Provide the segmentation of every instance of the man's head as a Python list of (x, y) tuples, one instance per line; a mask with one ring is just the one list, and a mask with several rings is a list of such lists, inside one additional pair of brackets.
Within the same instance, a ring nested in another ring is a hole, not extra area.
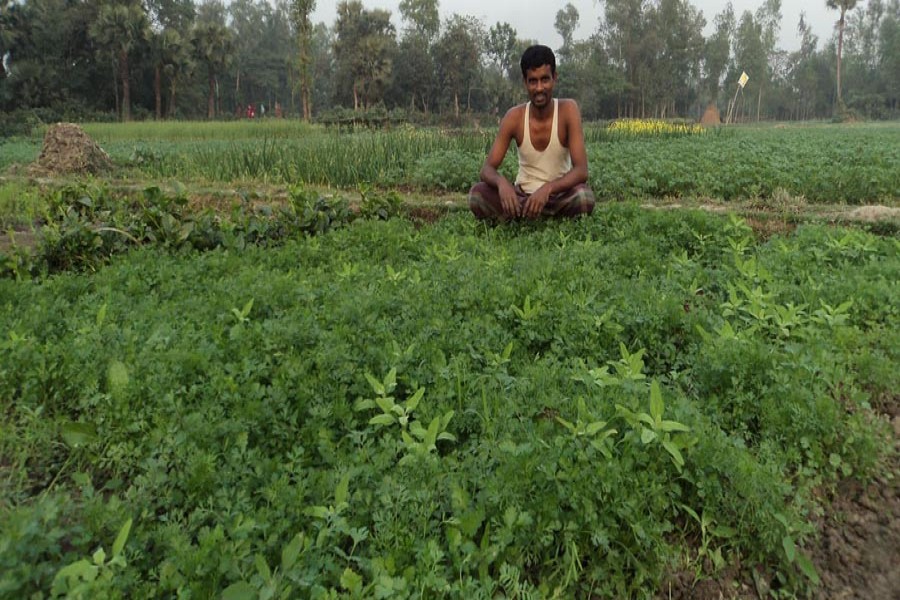
[(527, 48), (522, 55), (520, 63), (523, 77), (527, 77), (527, 70), (536, 69), (547, 64), (550, 68), (551, 74), (555, 76), (556, 72), (556, 65), (555, 56), (553, 52), (549, 47), (541, 45), (534, 45)]
[(552, 98), (553, 88), (557, 79), (555, 57), (551, 49), (541, 45), (536, 45), (528, 48), (523, 54), (520, 62), (523, 75), (523, 81), (531, 102), (535, 107), (540, 108), (547, 106)]

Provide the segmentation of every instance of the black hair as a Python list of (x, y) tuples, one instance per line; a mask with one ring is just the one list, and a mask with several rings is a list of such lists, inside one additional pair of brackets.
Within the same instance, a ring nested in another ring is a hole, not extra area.
[(542, 45), (532, 45), (525, 50), (521, 58), (520, 64), (523, 76), (525, 78), (527, 70), (536, 69), (544, 65), (550, 65), (552, 75), (556, 73), (556, 62), (554, 53), (549, 47)]

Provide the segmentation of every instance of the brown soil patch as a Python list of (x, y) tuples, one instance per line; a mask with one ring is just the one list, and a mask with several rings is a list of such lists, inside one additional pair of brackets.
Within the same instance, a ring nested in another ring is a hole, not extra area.
[(828, 516), (819, 524), (822, 536), (819, 546), (813, 549), (812, 558), (822, 578), (821, 597), (835, 599), (895, 600), (900, 597), (900, 462), (895, 455), (885, 472), (868, 485), (862, 485), (856, 481), (847, 481), (840, 485)]
[(58, 123), (49, 127), (45, 135), (41, 153), (36, 162), (28, 168), (29, 175), (38, 176), (73, 174), (100, 174), (112, 169), (112, 163), (108, 154), (77, 125), (72, 123)]
[(447, 214), (447, 211), (428, 207), (423, 207), (413, 207), (408, 210), (408, 216), (417, 226), (430, 225), (434, 223), (439, 219)]
[(797, 228), (797, 224), (786, 220), (747, 217), (746, 221), (760, 240), (767, 240), (774, 235), (786, 235), (791, 233)]

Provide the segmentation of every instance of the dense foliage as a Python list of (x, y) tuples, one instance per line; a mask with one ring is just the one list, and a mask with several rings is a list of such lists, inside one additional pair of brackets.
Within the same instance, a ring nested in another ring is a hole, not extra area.
[(458, 214), (421, 229), (408, 220), (354, 220), (290, 235), (275, 247), (230, 243), (204, 253), (184, 244), (147, 244), (86, 275), (62, 274), (0, 283), (0, 592), (2, 597), (26, 597), (37, 591), (86, 597), (327, 597), (650, 597), (668, 573), (686, 570), (704, 578), (737, 561), (760, 565), (777, 593), (813, 590), (818, 576), (804, 553), (819, 490), (845, 475), (870, 476), (888, 445), (872, 408), (898, 387), (900, 244), (858, 230), (805, 226), (790, 235), (759, 242), (741, 219), (690, 212), (656, 213), (625, 204), (601, 206), (590, 219), (491, 228)]
[[(323, 117), (341, 107), (364, 113), (377, 107), (411, 110), (410, 119), (468, 120), (469, 113), (500, 114), (523, 97), (517, 57), (528, 43), (507, 23), (484, 23), (472, 16), (453, 14), (441, 21), (438, 0), (403, 0), (396, 15), (358, 0), (339, 1), (335, 22), (313, 24), (308, 20), (314, 3), (303, 0), (201, 0), (83, 0), (1, 0), (0, 5), (0, 56), (6, 57), (0, 75), (0, 135), (22, 130), (34, 122), (162, 118), (232, 118), (244, 116), (251, 104), (257, 117), (284, 114)], [(560, 61), (560, 92), (579, 101), (586, 116), (591, 119), (646, 116), (698, 118), (711, 103), (725, 116), (732, 109), (735, 120), (840, 118), (856, 116), (879, 119), (896, 118), (900, 112), (900, 0), (871, 0), (842, 14), (841, 27), (821, 42), (806, 23), (783, 23), (780, 0), (760, 0), (756, 9), (736, 14), (730, 3), (718, 14), (703, 15), (692, 3), (680, 0), (606, 0), (603, 15), (587, 38), (574, 39), (580, 16), (572, 5), (557, 4), (555, 26), (561, 40), (537, 40), (556, 49)], [(777, 47), (780, 31), (797, 31), (795, 49)], [(842, 56), (840, 74), (842, 94), (837, 94), (838, 38)], [(734, 95), (743, 71), (751, 77), (740, 95)]]

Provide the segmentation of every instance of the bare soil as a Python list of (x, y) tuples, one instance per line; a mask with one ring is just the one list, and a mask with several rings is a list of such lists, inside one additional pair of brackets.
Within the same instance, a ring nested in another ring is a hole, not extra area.
[(812, 558), (822, 578), (821, 597), (837, 600), (897, 600), (900, 596), (900, 484), (900, 463), (896, 455), (882, 475), (866, 486), (854, 480), (847, 480), (838, 486), (829, 511), (819, 524), (821, 535), (819, 544), (813, 548)]

